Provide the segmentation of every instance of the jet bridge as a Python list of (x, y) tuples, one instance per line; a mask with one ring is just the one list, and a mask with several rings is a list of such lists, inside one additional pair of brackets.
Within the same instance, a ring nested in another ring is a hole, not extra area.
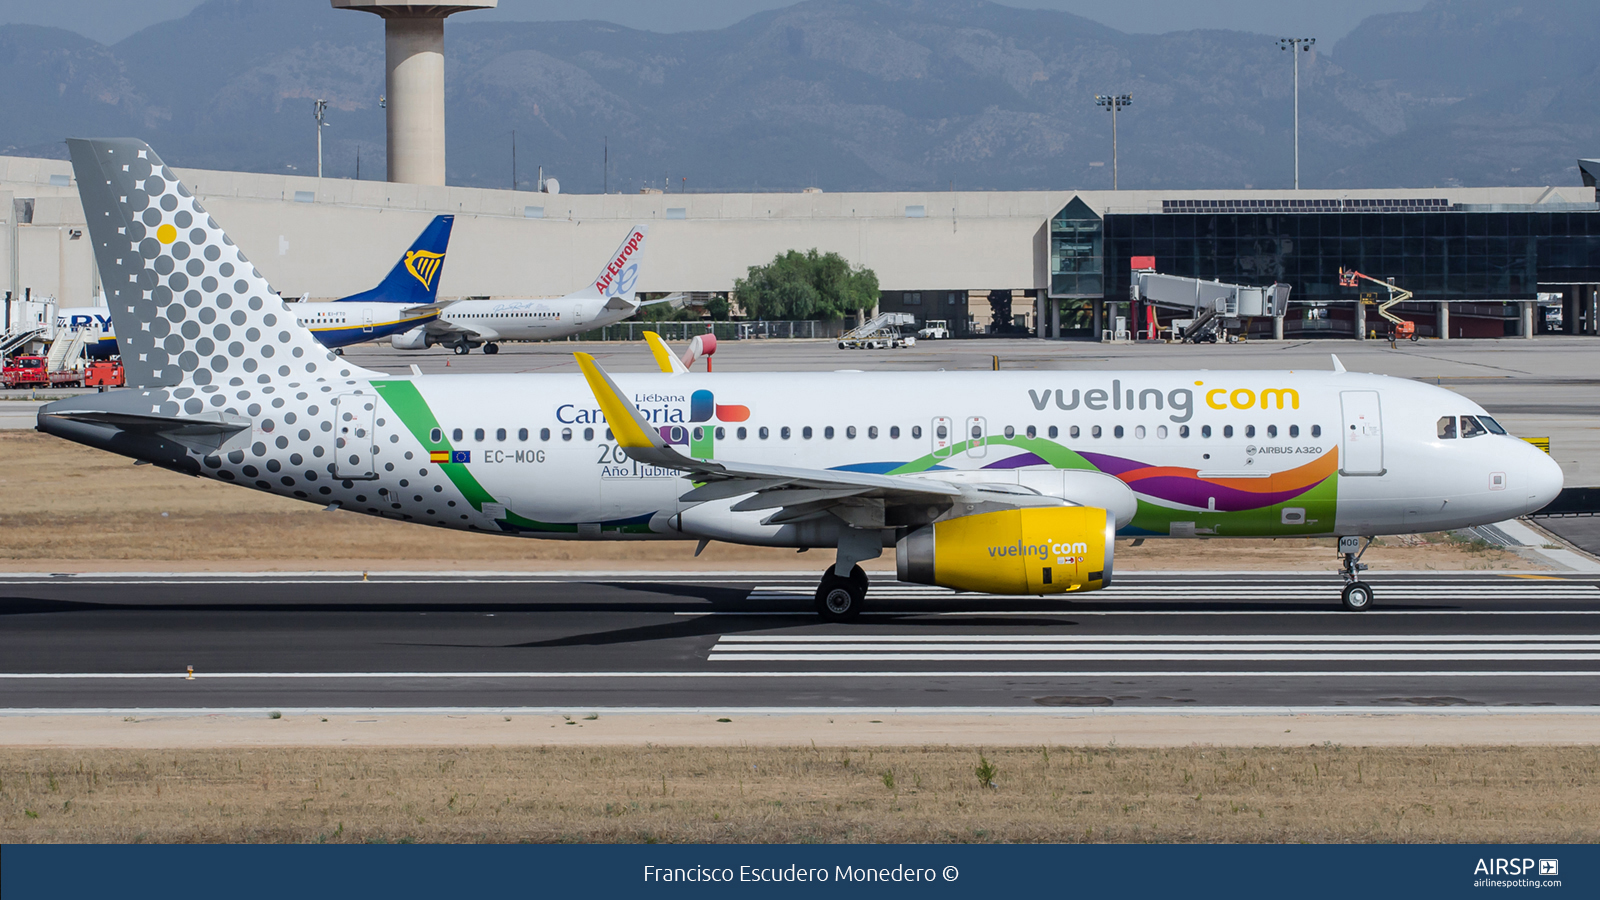
[(1242, 318), (1270, 316), (1275, 320), (1275, 337), (1282, 338), (1282, 322), (1290, 292), (1290, 285), (1276, 283), (1268, 287), (1249, 286), (1160, 274), (1153, 271), (1135, 270), (1131, 279), (1131, 299), (1171, 309), (1182, 309), (1191, 312), (1191, 318), (1181, 331), (1181, 339), (1190, 342), (1215, 342), (1219, 335), (1226, 338), (1228, 328), (1238, 328)]

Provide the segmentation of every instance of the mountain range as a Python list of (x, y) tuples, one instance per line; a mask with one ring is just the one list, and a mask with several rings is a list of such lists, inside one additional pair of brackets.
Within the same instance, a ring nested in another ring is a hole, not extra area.
[[(515, 132), (517, 187), (533, 189), (540, 166), (568, 191), (755, 190), (1104, 189), (1112, 182), (1112, 117), (1094, 104), (1096, 93), (1131, 93), (1133, 103), (1118, 114), (1117, 165), (1122, 188), (1277, 189), (1292, 187), (1293, 57), (1268, 36), (1216, 29), (1128, 35), (1079, 16), (965, 0), (809, 0), (716, 30), (660, 34), (600, 22), (476, 23), (464, 12), (446, 24), (448, 178), (452, 184), (511, 187)], [(209, 0), (184, 17), (152, 26), (108, 47), (61, 28), (0, 26), (0, 154), (65, 157), (65, 136), (133, 135), (151, 142), (169, 160), (188, 167), (308, 174), (316, 171), (313, 99), (329, 101), (324, 166), (329, 177), (384, 178), (383, 26), (373, 15), (331, 9), (326, 0)], [(1299, 55), (1301, 186), (1314, 189), (1580, 183), (1575, 159), (1600, 154), (1600, 62), (1591, 50), (1600, 34), (1600, 5), (1590, 0), (1546, 0), (1517, 4), (1479, 0), (1432, 0), (1419, 11), (1373, 16), (1332, 46)]]

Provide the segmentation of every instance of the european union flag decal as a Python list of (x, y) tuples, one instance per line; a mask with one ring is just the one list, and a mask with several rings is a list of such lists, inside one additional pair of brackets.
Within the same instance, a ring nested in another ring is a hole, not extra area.
[(471, 451), (461, 450), (455, 450), (451, 452), (451, 462), (463, 464), (470, 463)]

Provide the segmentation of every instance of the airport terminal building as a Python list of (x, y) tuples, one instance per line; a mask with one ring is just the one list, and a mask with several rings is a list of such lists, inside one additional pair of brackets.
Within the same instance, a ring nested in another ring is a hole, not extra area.
[[(1596, 288), (1600, 283), (1600, 207), (1590, 186), (1328, 191), (1068, 191), (875, 193), (667, 193), (574, 195), (181, 169), (178, 173), (280, 293), (326, 300), (370, 288), (434, 214), (453, 213), (457, 219), (439, 296), (554, 297), (589, 282), (633, 223), (652, 227), (638, 287), (644, 291), (727, 292), (746, 270), (790, 249), (833, 251), (876, 272), (883, 292), (880, 308), (948, 322), (955, 333), (1098, 337), (1117, 316), (1143, 324), (1145, 312), (1130, 307), (1129, 274), (1135, 257), (1152, 257), (1160, 273), (1251, 285), (1288, 284), (1292, 289), (1285, 336), (1353, 337), (1361, 289), (1340, 286), (1339, 269), (1355, 269), (1413, 292), (1414, 300), (1399, 309), (1426, 337), (1471, 338), (1547, 332), (1600, 333)], [(91, 305), (99, 285), (69, 162), (0, 156), (0, 276), (11, 299), (53, 297), (63, 306)], [(1257, 322), (1251, 332), (1271, 334), (1272, 322)]]

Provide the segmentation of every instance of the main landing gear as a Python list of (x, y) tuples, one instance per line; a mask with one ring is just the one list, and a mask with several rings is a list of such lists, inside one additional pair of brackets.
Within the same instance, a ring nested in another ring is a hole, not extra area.
[(1372, 543), (1372, 538), (1368, 538), (1365, 545), (1361, 545), (1361, 539), (1356, 536), (1340, 537), (1338, 550), (1343, 558), (1340, 574), (1346, 583), (1341, 596), (1341, 602), (1344, 609), (1355, 612), (1362, 612), (1370, 609), (1375, 601), (1372, 586), (1359, 580), (1359, 573), (1368, 569), (1367, 565), (1359, 561), (1364, 552)]
[(456, 355), (465, 355), (470, 353), (471, 345), (465, 341), (461, 341), (453, 344), (453, 349)]
[(491, 342), (484, 344), (482, 349), (484, 354), (493, 355), (498, 353), (498, 344)]
[(825, 620), (838, 621), (853, 619), (860, 614), (869, 585), (869, 580), (860, 566), (855, 564), (847, 578), (836, 575), (832, 566), (825, 570), (815, 596), (816, 610)]

